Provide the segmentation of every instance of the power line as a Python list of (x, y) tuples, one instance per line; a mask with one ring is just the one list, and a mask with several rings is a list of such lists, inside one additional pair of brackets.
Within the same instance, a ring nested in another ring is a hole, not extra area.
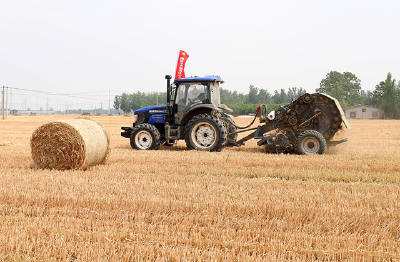
[[(114, 100), (114, 96), (122, 94), (114, 90), (91, 92), (68, 93), (60, 92), (46, 91), (34, 89), (15, 87), (9, 87), (10, 91), (10, 96), (8, 99), (11, 109), (25, 111), (36, 111), (36, 113), (40, 113), (40, 111), (55, 111), (64, 111), (67, 113), (74, 112), (74, 110), (88, 110), (89, 111), (94, 110), (95, 114), (99, 110), (103, 113), (103, 104), (109, 103), (108, 113), (114, 110), (111, 106), (111, 100)], [(63, 109), (62, 107), (64, 103), (59, 104), (59, 99), (65, 100), (65, 108)], [(74, 104), (78, 108), (74, 109)], [(73, 103), (67, 102), (72, 100)], [(14, 97), (14, 104), (13, 101), (13, 95)], [(59, 98), (53, 96), (59, 96)]]
[(92, 100), (96, 100), (103, 101), (104, 99), (93, 98), (89, 97), (78, 96), (71, 94), (58, 93), (50, 92), (35, 90), (25, 89), (21, 88), (11, 87), (16, 90), (27, 91), (39, 93), (50, 95), (64, 96), (68, 97), (84, 99)]

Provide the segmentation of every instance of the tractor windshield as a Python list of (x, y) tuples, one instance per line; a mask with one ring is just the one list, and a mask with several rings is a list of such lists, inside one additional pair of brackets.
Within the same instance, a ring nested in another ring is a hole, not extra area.
[(197, 82), (198, 83), (193, 83), (187, 82), (189, 83), (180, 84), (176, 93), (176, 95), (175, 102), (178, 107), (178, 111), (182, 111), (191, 106), (197, 104), (203, 103), (207, 103), (208, 94), (207, 90), (207, 86)]
[(220, 101), (220, 91), (219, 86), (217, 82), (213, 82), (215, 83), (210, 83), (211, 101), (211, 103), (217, 106), (220, 106), (221, 102)]

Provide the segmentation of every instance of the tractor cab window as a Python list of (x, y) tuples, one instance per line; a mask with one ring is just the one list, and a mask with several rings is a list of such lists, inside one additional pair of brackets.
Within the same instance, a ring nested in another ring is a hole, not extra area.
[(207, 86), (200, 83), (182, 83), (178, 88), (176, 95), (175, 102), (178, 108), (178, 111), (181, 112), (187, 109), (187, 108), (197, 104), (205, 103), (208, 101), (206, 101), (208, 97)]
[(219, 84), (215, 82), (214, 83), (210, 83), (211, 101), (211, 103), (217, 106), (220, 106), (221, 103), (220, 98), (220, 91)]

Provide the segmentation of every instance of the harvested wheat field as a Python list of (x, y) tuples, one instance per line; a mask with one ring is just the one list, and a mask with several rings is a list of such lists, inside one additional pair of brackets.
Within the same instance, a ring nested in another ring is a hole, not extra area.
[[(78, 116), (9, 116), (9, 120), (0, 122), (0, 261), (7, 261), (257, 261), (314, 260), (383, 261), (400, 260), (400, 121), (388, 120), (351, 120), (352, 130), (346, 133), (350, 141), (328, 150), (327, 154), (306, 156), (266, 154), (251, 140), (242, 148), (229, 148), (217, 153), (186, 151), (183, 140), (173, 147), (162, 147), (156, 151), (132, 151), (128, 140), (120, 136), (120, 127), (130, 125), (133, 117), (119, 116), (97, 116), (91, 117), (106, 128), (110, 138), (111, 151), (104, 165), (89, 167), (87, 171), (77, 170), (60, 171), (34, 168), (30, 146), (30, 138), (38, 126), (61, 119), (72, 119)], [(235, 119), (242, 126), (252, 119)]]

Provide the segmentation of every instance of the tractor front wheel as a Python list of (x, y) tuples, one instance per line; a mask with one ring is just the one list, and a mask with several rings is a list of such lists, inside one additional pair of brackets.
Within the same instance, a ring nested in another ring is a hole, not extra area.
[(226, 143), (227, 136), (227, 132), (224, 123), (219, 119), (217, 117), (210, 114), (201, 114), (192, 118), (189, 122), (186, 128), (185, 135), (185, 139), (188, 149), (194, 149), (200, 151), (220, 151)]
[(156, 127), (150, 124), (144, 123), (145, 124), (141, 124), (136, 127), (134, 127), (131, 133), (130, 142), (131, 146), (133, 149), (142, 150), (155, 150), (159, 148), (160, 144), (160, 134)]

